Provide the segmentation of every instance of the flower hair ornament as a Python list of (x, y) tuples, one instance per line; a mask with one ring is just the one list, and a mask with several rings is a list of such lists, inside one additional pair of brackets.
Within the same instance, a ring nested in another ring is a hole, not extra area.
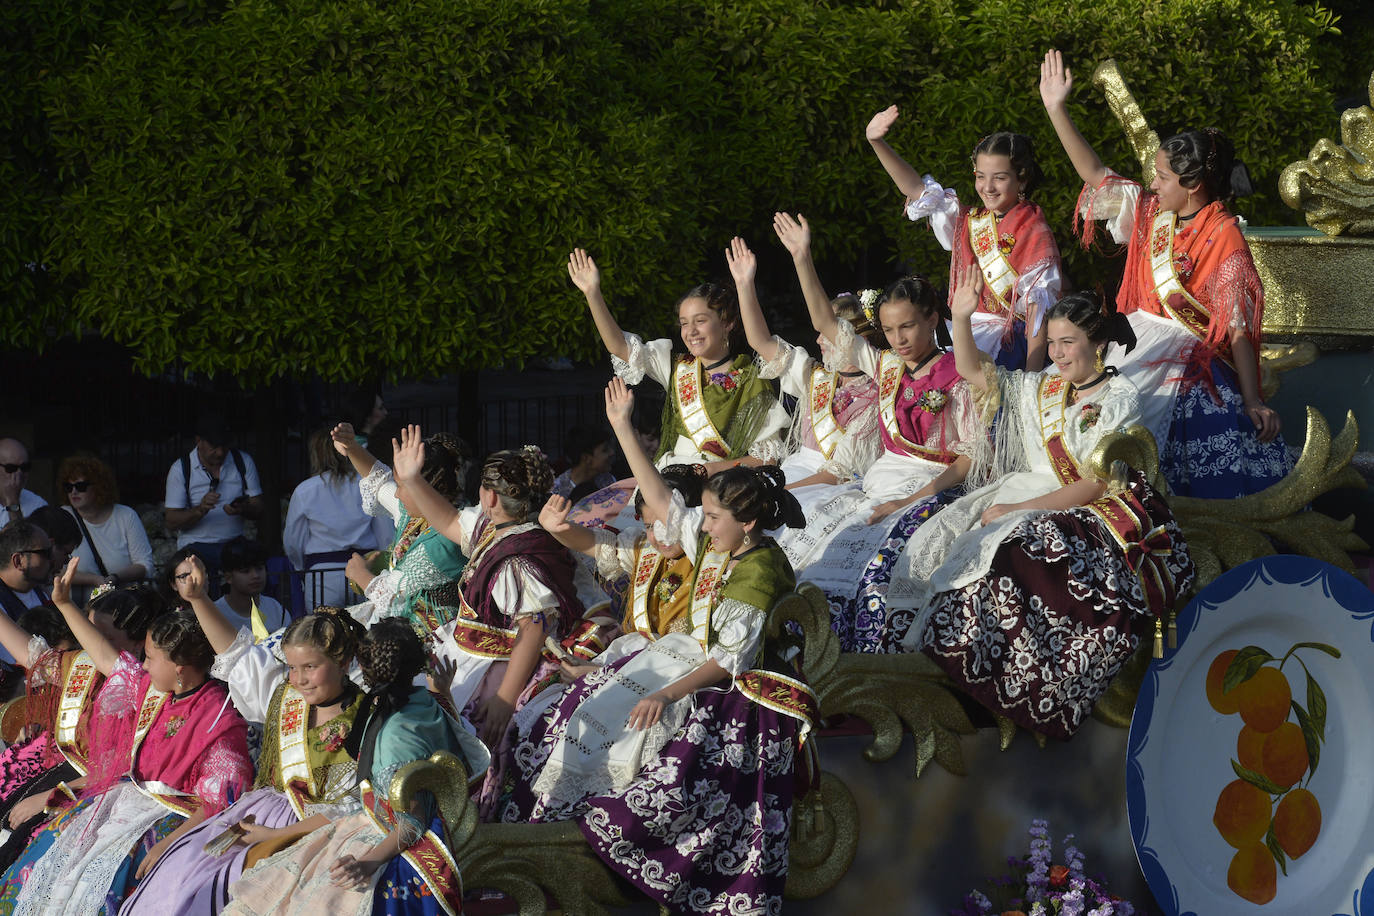
[(860, 290), (858, 297), (863, 311), (867, 319), (872, 323), (875, 319), (875, 307), (877, 302), (881, 295), (879, 290), (870, 288)]

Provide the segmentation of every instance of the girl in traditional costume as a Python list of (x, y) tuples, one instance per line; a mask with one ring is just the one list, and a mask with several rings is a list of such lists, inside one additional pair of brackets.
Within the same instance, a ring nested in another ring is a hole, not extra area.
[(394, 811), (388, 798), (393, 777), (402, 766), (445, 750), (463, 758), (470, 773), (480, 773), (486, 757), (479, 744), (464, 744), (460, 728), (425, 688), (413, 685), (426, 666), (425, 648), (412, 628), (404, 620), (390, 618), (377, 622), (359, 643), (357, 659), (369, 691), (345, 742), (349, 753), (356, 757), (361, 810), (326, 823), (248, 869), (230, 889), (230, 900), (222, 913), (243, 916), (282, 914), (454, 914), (462, 910), (462, 885), (456, 864), (443, 843), (444, 825), (428, 793), (421, 793), (410, 811)]
[(657, 466), (675, 463), (705, 463), (710, 471), (736, 463), (778, 463), (785, 455), (784, 438), (790, 419), (774, 395), (772, 386), (760, 379), (752, 358), (732, 346), (740, 318), (734, 293), (714, 284), (702, 284), (688, 291), (678, 303), (680, 335), (688, 354), (674, 358), (670, 339), (647, 341), (621, 330), (602, 296), (598, 266), (585, 251), (576, 248), (569, 257), (569, 276), (584, 295), (618, 377), (635, 386), (647, 375), (667, 390)]
[(775, 216), (775, 231), (793, 258), (813, 325), (834, 348), (835, 361), (854, 365), (877, 383), (879, 430), (884, 452), (864, 473), (862, 487), (848, 487), (811, 507), (806, 528), (785, 533), (780, 543), (803, 578), (820, 586), (831, 600), (833, 626), (845, 651), (895, 651), (885, 633), (886, 593), (894, 562), (911, 533), (947, 500), (949, 492), (963, 482), (974, 463), (985, 464), (989, 445), (973, 405), (969, 387), (958, 375), (953, 356), (936, 345), (945, 320), (930, 283), (914, 276), (893, 283), (879, 299), (874, 315), (891, 348), (881, 350), (857, 334), (853, 325), (833, 312), (811, 257), (809, 223), (781, 212)]
[[(646, 515), (657, 521), (680, 518), (677, 532), (686, 555), (696, 558), (688, 608), (666, 634), (623, 636), (625, 652), (609, 650), (596, 668), (577, 679), (522, 739), (518, 757), (522, 778), (507, 817), (540, 821), (576, 819), (587, 841), (610, 868), (674, 913), (777, 912), (786, 875), (795, 754), (814, 713), (814, 697), (793, 672), (761, 667), (763, 626), (770, 608), (796, 583), (784, 554), (763, 530), (801, 523), (800, 509), (777, 468), (728, 468), (706, 482), (701, 508), (686, 511), (636, 443), (630, 417), (634, 397), (618, 378), (608, 388), (608, 414), (642, 490)], [(658, 548), (641, 543), (634, 554), (642, 572)], [(561, 512), (550, 512), (552, 526), (562, 528)]]
[(545, 456), (532, 446), (493, 453), (483, 465), (478, 506), (457, 511), (420, 476), (426, 450), (417, 426), (405, 428), (394, 450), (397, 480), (404, 489), (404, 498), (444, 536), (455, 541), (469, 559), (460, 582), (460, 605), (457, 616), (437, 632), (433, 652), (458, 666), (451, 690), (453, 705), (474, 727), (492, 753), (492, 765), (478, 796), (480, 816), (491, 819), (504, 786), (511, 748), (509, 728), (512, 715), (557, 674), (558, 660), (544, 651), (545, 638), (559, 639), (571, 622), (578, 621), (583, 611), (574, 584), (575, 563), (568, 551), (534, 521), (538, 508), (548, 499), (553, 477)]
[[(754, 290), (755, 258), (742, 239), (735, 238), (726, 256), (739, 293), (740, 314), (748, 342), (757, 354), (760, 378), (780, 380), (782, 392), (798, 400), (788, 441), (790, 453), (780, 465), (790, 489), (809, 518), (811, 507), (831, 497), (835, 485), (855, 483), (881, 454), (876, 385), (868, 375), (851, 364), (836, 360), (829, 340), (822, 335), (819, 340), (825, 365), (818, 364), (806, 351), (771, 334)], [(863, 337), (877, 336), (877, 328), (865, 321), (860, 301), (849, 293), (830, 303), (835, 314), (863, 327)]]
[[(376, 460), (358, 441), (350, 424), (342, 423), (331, 432), (336, 451), (348, 458), (358, 476), (364, 511), (371, 516), (388, 515), (394, 520), (396, 533), (383, 569), (374, 575), (363, 556), (356, 554), (347, 563), (347, 576), (362, 590), (368, 602), (350, 607), (350, 612), (365, 626), (388, 616), (402, 616), (428, 631), (436, 630), (453, 617), (459, 602), (458, 581), (467, 562), (458, 544), (438, 533), (427, 518), (411, 513), (398, 495), (398, 488), (391, 468)], [(421, 473), (427, 484), (451, 506), (462, 496), (464, 466), (461, 443), (452, 436), (437, 433), (427, 441), (426, 460)]]
[(908, 651), (925, 651), (958, 685), (986, 707), (1033, 731), (1060, 738), (1071, 737), (1137, 644), (1139, 637), (1190, 585), (1193, 566), (1167, 505), (1137, 471), (1110, 485), (1090, 474), (1089, 461), (1104, 435), (1140, 421), (1135, 386), (1101, 361), (1112, 341), (1131, 347), (1134, 338), (1124, 316), (1104, 311), (1095, 293), (1071, 294), (1051, 308), (1048, 319), (1049, 353), (1059, 374), (1008, 371), (981, 360), (970, 330), (980, 277), (972, 269), (954, 304), (954, 347), (959, 371), (980, 396), (986, 418), (996, 417), (996, 472), (995, 481), (956, 500), (921, 528), (910, 541), (889, 595), (889, 609), (906, 608), (893, 623)]
[[(249, 721), (262, 727), (263, 739), (253, 791), (185, 835), (166, 851), (119, 912), (124, 916), (188, 916), (219, 912), (228, 902), (230, 886), (255, 862), (333, 820), (357, 812), (356, 765), (345, 746), (365, 697), (346, 676), (364, 629), (342, 609), (319, 609), (256, 643), (248, 627), (236, 631), (205, 593), (203, 565), (197, 560), (192, 576), (182, 584), (182, 593), (193, 609), (217, 655), (210, 673), (226, 682), (238, 711)], [(207, 851), (206, 846), (236, 824), (243, 829), (232, 845)]]
[(951, 302), (968, 267), (976, 265), (985, 283), (973, 325), (977, 347), (1008, 368), (1040, 370), (1045, 357), (1044, 315), (1058, 298), (1062, 284), (1058, 246), (1041, 208), (1029, 199), (1042, 177), (1029, 136), (1002, 131), (982, 138), (971, 154), (976, 191), (983, 205), (971, 207), (961, 203), (956, 193), (917, 171), (890, 147), (884, 138), (900, 114), (895, 104), (873, 116), (865, 131), (867, 139), (885, 169), (906, 198), (905, 212), (911, 221), (927, 218), (941, 245), (952, 253), (949, 285)]
[(1128, 317), (1140, 346), (1119, 367), (1142, 394), (1143, 421), (1161, 448), (1161, 469), (1176, 495), (1226, 498), (1260, 491), (1281, 479), (1292, 467), (1276, 412), (1262, 402), (1259, 363), (1264, 292), (1238, 219), (1227, 210), (1226, 202), (1233, 194), (1232, 173), (1238, 171), (1231, 142), (1217, 129), (1185, 131), (1166, 140), (1155, 155), (1154, 177), (1148, 190), (1106, 168), (1072, 121), (1065, 104), (1074, 82), (1058, 51), (1049, 51), (1041, 68), (1041, 95), (1053, 126), (1085, 185), (1078, 209), (1084, 245), (1092, 243), (1097, 220), (1104, 220), (1115, 241), (1128, 245), (1117, 309)]
[(116, 910), (134, 884), (179, 837), (222, 809), (251, 786), (253, 770), (247, 747), (247, 724), (232, 706), (225, 685), (208, 678), (213, 652), (191, 611), (178, 610), (163, 615), (151, 623), (144, 647), (145, 661), (119, 650), (68, 600), (75, 559), (54, 585), (53, 598), (78, 640), (106, 679), (92, 724), (92, 767), (84, 800), (44, 828), (3, 878), (6, 901), (0, 901), (0, 911), (19, 913), (87, 914)]
[[(90, 717), (104, 679), (88, 652), (79, 647), (59, 611), (47, 608), (61, 626), (61, 640), (28, 635), (0, 613), (0, 643), (28, 670), (25, 709), (30, 735), (0, 752), (0, 816), (10, 833), (0, 850), (0, 869), (8, 869), (24, 850), (33, 834), (55, 811), (69, 806), (73, 795), (84, 787), (90, 764)], [(157, 591), (142, 585), (98, 590), (86, 609), (89, 620), (121, 652), (140, 656), (148, 624), (166, 608)]]

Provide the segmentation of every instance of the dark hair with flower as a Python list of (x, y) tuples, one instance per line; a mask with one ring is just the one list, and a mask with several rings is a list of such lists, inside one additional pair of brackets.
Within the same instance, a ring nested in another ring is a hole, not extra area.
[(987, 893), (976, 889), (964, 898), (962, 907), (949, 911), (949, 916), (1133, 916), (1135, 907), (1127, 901), (1109, 894), (1100, 878), (1090, 878), (1085, 875), (1083, 854), (1073, 845), (1073, 834), (1064, 837), (1064, 864), (1052, 864), (1052, 844), (1046, 820), (1036, 818), (1029, 829), (1030, 851), (1027, 857), (1008, 857), (1009, 873), (991, 880)]

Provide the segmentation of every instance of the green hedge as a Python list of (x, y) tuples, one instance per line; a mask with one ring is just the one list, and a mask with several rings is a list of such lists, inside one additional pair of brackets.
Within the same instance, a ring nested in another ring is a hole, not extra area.
[[(1074, 114), (1108, 160), (1128, 175), (1133, 168), (1121, 131), (1088, 80), (1094, 61), (1114, 56), (1152, 123), (1163, 132), (1182, 122), (1227, 128), (1263, 190), (1240, 207), (1255, 222), (1295, 222), (1274, 189), (1279, 170), (1338, 127), (1330, 106), (1343, 48), (1324, 9), (1287, 0), (960, 2), (817, 4), (800, 0), (601, 0), (370, 0), (244, 0), (221, 9), (202, 5), (115, 16), (88, 4), (48, 0), (49, 8), (100, 18), (99, 40), (50, 13), (50, 66), (0, 113), (48, 167), (34, 187), (10, 181), (24, 163), (0, 162), (0, 184), (12, 205), (0, 213), (0, 273), (14, 279), (40, 259), (61, 284), (15, 283), (0, 306), (55, 334), (90, 328), (130, 346), (147, 372), (174, 365), (257, 380), (316, 372), (335, 379), (382, 373), (410, 375), (519, 362), (542, 355), (596, 356), (600, 347), (563, 267), (570, 246), (588, 246), (605, 269), (608, 298), (627, 327), (659, 334), (675, 324), (671, 303), (692, 282), (723, 271), (719, 251), (739, 232), (765, 254), (764, 286), (790, 297), (792, 280), (769, 227), (774, 209), (802, 210), (815, 221), (826, 276), (835, 286), (882, 285), (900, 260), (942, 278), (948, 261), (925, 230), (904, 221), (896, 194), (861, 137), (870, 114), (894, 101), (907, 112), (891, 141), (916, 164), (971, 195), (967, 152), (982, 134), (1007, 126), (1035, 136), (1050, 182), (1041, 196), (1078, 280), (1090, 283), (1105, 268), (1072, 247), (1066, 226), (1077, 189), (1038, 102), (1038, 62), (1047, 46), (1064, 48), (1080, 78)], [(25, 49), (8, 49), (6, 70), (17, 68)]]

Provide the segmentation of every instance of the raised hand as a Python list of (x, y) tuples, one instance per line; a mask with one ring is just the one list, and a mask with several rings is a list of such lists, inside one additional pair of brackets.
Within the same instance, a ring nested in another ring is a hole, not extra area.
[(950, 303), (952, 317), (956, 319), (968, 319), (976, 310), (981, 300), (984, 288), (984, 280), (981, 269), (976, 265), (968, 265), (958, 277), (958, 288)]
[(439, 696), (447, 696), (457, 673), (457, 658), (431, 656), (427, 672), (428, 689), (432, 693)]
[(605, 392), (606, 415), (613, 428), (618, 424), (629, 424), (633, 409), (634, 401), (633, 391), (619, 378), (614, 378), (608, 385)]
[(568, 521), (568, 516), (573, 504), (566, 498), (553, 493), (540, 512), (538, 520), (540, 525), (551, 534), (555, 534), (569, 530), (573, 526)]
[(600, 291), (600, 274), (599, 269), (589, 254), (584, 249), (578, 248), (572, 251), (569, 256), (568, 268), (569, 276), (576, 287), (588, 296)]
[(425, 448), (420, 427), (414, 424), (401, 428), (399, 440), (393, 438), (393, 474), (398, 481), (419, 479), (424, 464)]
[(896, 105), (892, 105), (873, 116), (866, 128), (865, 133), (866, 139), (871, 142), (883, 139), (899, 116), (899, 110)]
[(51, 599), (55, 605), (71, 602), (71, 590), (79, 561), (79, 557), (71, 556), (64, 570), (55, 577), (51, 592)]
[(347, 456), (349, 448), (357, 445), (357, 441), (355, 431), (351, 423), (344, 422), (338, 424), (332, 429), (330, 434), (334, 449), (342, 456)]
[(791, 255), (796, 258), (809, 252), (811, 239), (809, 224), (803, 215), (799, 214), (794, 218), (791, 214), (783, 212), (776, 212), (774, 218), (774, 229), (779, 239)]
[(179, 596), (188, 603), (207, 596), (206, 585), (208, 577), (206, 568), (200, 557), (196, 555), (191, 555), (180, 564), (174, 574), (174, 586)]
[(735, 237), (725, 253), (728, 266), (737, 287), (753, 283), (756, 273), (757, 265), (755, 256), (741, 237)]
[(1064, 106), (1071, 91), (1073, 83), (1071, 70), (1064, 65), (1062, 54), (1057, 50), (1050, 50), (1046, 54), (1041, 66), (1040, 92), (1045, 108), (1053, 110)]

